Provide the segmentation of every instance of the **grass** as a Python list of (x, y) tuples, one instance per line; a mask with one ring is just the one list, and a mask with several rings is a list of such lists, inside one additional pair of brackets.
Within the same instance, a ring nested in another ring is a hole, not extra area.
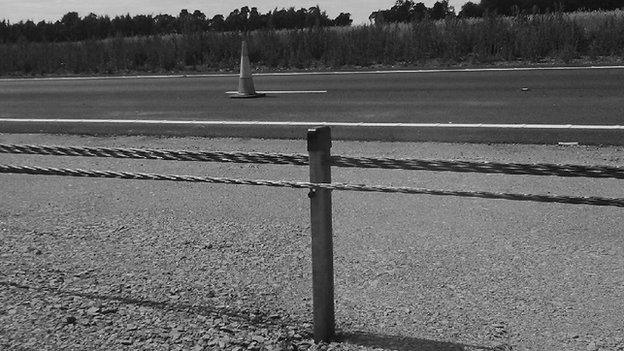
[(522, 15), (515, 17), (489, 17), (481, 19), (463, 19), (451, 18), (441, 21), (426, 21), (408, 24), (391, 24), (383, 26), (364, 25), (347, 28), (324, 28), (297, 30), (259, 31), (244, 34), (207, 32), (184, 35), (173, 35), (110, 39), (94, 41), (55, 43), (21, 43), (0, 45), (0, 75), (111, 74), (131, 72), (220, 71), (235, 70), (239, 62), (240, 39), (247, 39), (250, 45), (250, 58), (254, 65), (266, 70), (289, 69), (323, 69), (327, 68), (387, 66), (458, 65), (490, 64), (512, 61), (538, 62), (545, 60), (571, 61), (577, 59), (595, 60), (601, 57), (624, 57), (624, 11), (576, 13), (565, 14), (559, 13), (532, 16)]

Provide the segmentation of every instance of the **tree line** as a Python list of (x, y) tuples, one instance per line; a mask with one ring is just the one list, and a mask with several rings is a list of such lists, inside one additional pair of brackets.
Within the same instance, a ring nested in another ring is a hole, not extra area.
[[(232, 12), (227, 16), (217, 14), (210, 18), (197, 9), (192, 13), (185, 9), (176, 16), (166, 14), (152, 15), (123, 15), (112, 18), (91, 13), (81, 18), (76, 12), (68, 12), (61, 19), (54, 22), (41, 21), (37, 23), (30, 20), (11, 23), (6, 20), (0, 21), (0, 43), (39, 42), (69, 42), (110, 38), (174, 34), (185, 34), (210, 31), (217, 32), (244, 32), (262, 29), (271, 30), (312, 28), (338, 26), (350, 26), (352, 22), (351, 13), (341, 13), (333, 19), (317, 6), (309, 8), (301, 8), (275, 9), (266, 13), (260, 13), (256, 7), (245, 6)], [(463, 18), (481, 17), (485, 14), (511, 15), (577, 11), (612, 10), (624, 7), (624, 0), (481, 0), (477, 3), (470, 1), (464, 4), (458, 14), (449, 4), (447, 0), (439, 0), (430, 8), (423, 3), (410, 0), (397, 0), (391, 8), (373, 12), (368, 18), (375, 24), (410, 22), (426, 20), (437, 20), (456, 17)]]
[(585, 11), (608, 10), (614, 10), (624, 7), (624, 0), (593, 0), (589, 1), (585, 0), (481, 0), (479, 5), (485, 11), (505, 15), (515, 15), (521, 13), (531, 13), (564, 12)]
[(421, 21), (426, 19), (439, 20), (449, 17), (472, 18), (481, 17), (485, 14), (510, 16), (521, 14), (542, 14), (552, 12), (562, 12), (608, 10), (624, 8), (624, 0), (594, 0), (590, 1), (584, 0), (482, 0), (478, 3), (470, 1), (464, 4), (456, 15), (455, 9), (445, 0), (437, 1), (430, 9), (422, 2), (417, 3), (412, 0), (398, 0), (391, 8), (373, 12), (368, 19), (377, 24)]
[(254, 7), (245, 6), (240, 9), (236, 9), (227, 16), (218, 14), (210, 18), (197, 9), (192, 13), (183, 8), (177, 17), (168, 14), (131, 16), (128, 14), (112, 18), (91, 13), (81, 18), (76, 12), (70, 12), (64, 15), (61, 19), (54, 22), (41, 21), (35, 24), (32, 20), (11, 23), (6, 20), (0, 21), (0, 43), (35, 42), (56, 42), (77, 41), (115, 37), (124, 37), (175, 34), (186, 34), (207, 31), (223, 32), (230, 31), (251, 31), (261, 29), (273, 30), (336, 26), (349, 26), (352, 22), (351, 15), (347, 13), (341, 13), (334, 19), (329, 18), (326, 12), (317, 7), (295, 9), (294, 7), (261, 13)]
[(224, 32), (208, 31), (180, 34), (122, 37), (94, 40), (39, 43), (0, 44), (0, 76), (32, 76), (86, 74), (118, 74), (235, 71), (240, 63), (240, 40), (248, 41), (250, 59), (256, 68), (265, 70), (302, 69), (334, 69), (346, 67), (376, 67), (389, 65), (409, 67), (433, 65), (440, 66), (452, 65), (491, 64), (495, 62), (571, 62), (587, 60), (617, 64), (624, 55), (624, 15), (620, 12), (601, 11), (579, 16), (556, 12), (539, 15), (520, 15), (511, 17), (485, 16), (481, 19), (450, 17), (440, 21), (426, 20), (400, 24), (358, 26), (341, 29), (326, 27), (286, 30), (260, 30), (244, 32)]

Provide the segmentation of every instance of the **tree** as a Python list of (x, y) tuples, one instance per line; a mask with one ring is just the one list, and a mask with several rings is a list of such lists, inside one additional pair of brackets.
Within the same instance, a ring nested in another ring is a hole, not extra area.
[(258, 10), (256, 7), (252, 7), (249, 13), (249, 29), (251, 30), (255, 30), (266, 27), (266, 22), (265, 22), (263, 17), (259, 14)]
[(306, 15), (302, 23), (301, 22), (301, 27), (323, 27), (332, 25), (332, 22), (327, 15), (326, 12), (321, 10), (319, 6), (314, 6), (316, 7), (311, 7), (307, 10)]
[(145, 16), (147, 15), (136, 15), (132, 20), (133, 32), (137, 35), (150, 35), (154, 33), (154, 20), (151, 15)]
[(177, 20), (177, 26), (180, 32), (183, 33), (189, 33), (193, 32), (193, 27), (192, 29), (193, 23), (192, 16), (188, 11), (187, 9), (182, 9), (179, 14)]
[(240, 20), (241, 26), (240, 30), (247, 31), (249, 30), (249, 18), (250, 10), (248, 6), (245, 6), (240, 9)]
[(4, 43), (8, 42), (8, 29), (10, 25), (10, 23), (7, 24), (6, 20), (2, 20), (0, 23), (0, 43)]
[(241, 12), (237, 9), (235, 9), (235, 10), (231, 12), (225, 20), (225, 26), (226, 30), (235, 31), (242, 30), (243, 28), (243, 22), (241, 19)]
[(442, 0), (444, 1), (437, 1), (433, 6), (430, 12), (431, 19), (436, 20), (440, 20), (445, 18), (448, 16), (453, 14), (453, 13), (450, 9), (447, 0)]
[(341, 13), (335, 18), (334, 22), (333, 20), (335, 26), (349, 26), (351, 25), (353, 21), (350, 17), (351, 17), (351, 13)]
[(213, 16), (213, 17), (209, 22), (209, 28), (215, 31), (222, 31), (226, 30), (225, 19), (224, 21), (224, 16), (220, 14)]
[(22, 34), (26, 39), (26, 40), (31, 42), (34, 41), (40, 41), (39, 32), (38, 34), (37, 28), (35, 24), (32, 20), (29, 20), (24, 23), (23, 22), (22, 30)]
[(438, 19), (442, 19), (448, 16), (454, 16), (454, 9), (448, 5), (448, 1), (439, 1), (434, 4), (433, 8), (429, 9), (423, 2), (415, 3), (411, 0), (397, 0), (395, 4), (390, 9), (384, 10), (379, 10), (374, 12), (369, 16), (369, 20), (374, 21), (375, 24), (406, 22), (422, 21), (427, 18)]
[(96, 32), (98, 37), (100, 38), (104, 38), (112, 36), (112, 29), (111, 20), (109, 16), (99, 16), (97, 21), (97, 25)]
[(129, 14), (122, 16), (117, 16), (111, 20), (111, 26), (113, 35), (122, 37), (126, 36), (131, 36), (135, 35), (133, 21)]
[(192, 15), (191, 17), (193, 30), (196, 31), (203, 31), (208, 29), (208, 22), (206, 19), (206, 15), (200, 11), (199, 10), (195, 10)]
[(462, 6), (461, 11), (460, 11), (458, 16), (462, 18), (469, 18), (482, 17), (484, 12), (483, 8), (480, 4), (476, 4), (472, 2), (469, 1)]
[(393, 22), (410, 22), (411, 18), (411, 13), (415, 3), (411, 0), (397, 0), (397, 1), (388, 14), (386, 14), (388, 21)]
[(166, 14), (160, 14), (154, 17), (154, 32), (160, 34), (167, 34), (176, 32), (176, 18), (170, 15)]
[(429, 14), (429, 10), (424, 3), (420, 2), (415, 4), (414, 5), (410, 12), (410, 20), (413, 21), (421, 21), (425, 19), (428, 15)]
[[(0, 22), (0, 43), (31, 42), (39, 42), (78, 41), (114, 37), (142, 36), (159, 34), (184, 33), (193, 33), (206, 30), (219, 31), (233, 30), (238, 31), (256, 30), (265, 28), (282, 29), (304, 28), (333, 26), (349, 26), (352, 22), (351, 15), (347, 13), (340, 13), (333, 21), (318, 5), (314, 7), (295, 9), (295, 7), (276, 9), (265, 14), (259, 13), (256, 7), (250, 8), (246, 6), (231, 12), (226, 18), (219, 14), (208, 20), (206, 15), (199, 10), (195, 10), (191, 13), (186, 9), (182, 9), (177, 17), (168, 14), (150, 15), (136, 15), (132, 17), (128, 14), (114, 17), (102, 16), (90, 13), (82, 19), (77, 12), (68, 12), (59, 20), (55, 22), (49, 22), (41, 21), (36, 24), (30, 20), (11, 24), (7, 19)], [(412, 0), (398, 0), (394, 8), (395, 13), (415, 10)]]
[(93, 13), (89, 14), (82, 19), (82, 23), (81, 28), (80, 39), (87, 39), (98, 38), (99, 34), (97, 31), (98, 16)]
[(511, 15), (512, 6), (515, 5), (517, 0), (481, 0), (480, 4), (484, 9), (490, 13), (494, 13), (502, 15)]
[(78, 40), (78, 34), (77, 34), (81, 20), (77, 12), (69, 12), (64, 15), (60, 21), (61, 30), (61, 34), (62, 40), (66, 40), (73, 41)]

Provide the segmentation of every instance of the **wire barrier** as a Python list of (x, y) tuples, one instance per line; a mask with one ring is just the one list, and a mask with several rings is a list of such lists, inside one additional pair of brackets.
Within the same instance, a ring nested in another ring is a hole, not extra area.
[(135, 159), (244, 163), (310, 166), (310, 182), (257, 180), (181, 175), (121, 172), (106, 170), (88, 170), (0, 164), (0, 173), (150, 180), (298, 188), (309, 189), (311, 226), (313, 325), (314, 340), (329, 342), (335, 337), (332, 213), (331, 196), (333, 190), (392, 193), (416, 194), (555, 203), (624, 207), (624, 198), (583, 197), (502, 193), (475, 191), (459, 191), (404, 187), (394, 187), (331, 183), (331, 166), (447, 172), (462, 172), (571, 177), (605, 178), (624, 179), (624, 167), (542, 164), (497, 163), (481, 162), (331, 156), (331, 133), (329, 127), (319, 127), (308, 130), (307, 138), (309, 155), (286, 154), (165, 150), (118, 148), (26, 145), (0, 144), (0, 153), (67, 156), (101, 157)]
[(415, 194), (463, 197), (525, 201), (572, 204), (581, 204), (599, 206), (605, 206), (624, 207), (624, 199), (595, 197), (578, 197), (551, 195), (541, 195), (483, 192), (436, 190), (420, 188), (404, 187), (369, 186), (356, 184), (334, 183), (318, 183), (285, 181), (255, 180), (213, 177), (203, 177), (187, 175), (179, 175), (123, 172), (41, 167), (8, 165), (0, 164), (0, 173), (28, 174), (33, 175), (48, 175), (82, 177), (127, 179), (206, 183), (262, 186), (335, 190), (369, 192)]
[[(90, 170), (34, 167), (10, 165), (0, 165), (0, 173), (8, 173), (86, 177), (177, 181), (264, 186), (373, 192), (435, 195), (509, 200), (624, 207), (624, 199), (615, 198), (499, 193), (476, 191), (457, 191), (402, 187), (371, 186), (355, 184), (333, 183), (327, 184), (287, 181), (253, 180), (211, 177), (198, 177), (186, 175), (171, 175)], [(463, 172), (572, 177), (607, 178), (624, 179), (624, 167), (545, 164), (494, 163), (482, 162), (431, 160), (330, 156), (330, 165), (338, 167), (392, 169), (449, 172)], [(213, 162), (293, 165), (303, 166), (310, 164), (308, 155), (290, 154), (193, 151), (183, 150), (166, 150), (122, 148), (0, 144), (0, 153), (120, 158), (129, 159), (144, 159)]]
[[(331, 156), (331, 165), (336, 167), (411, 170), (446, 172), (463, 172), (498, 174), (573, 177), (604, 178), (624, 179), (624, 167), (572, 165), (503, 163), (463, 161), (404, 159), (357, 157)], [(309, 156), (302, 154), (285, 154), (263, 153), (221, 152), (175, 150), (165, 150), (122, 148), (82, 147), (0, 144), (0, 153), (69, 156), (100, 157), (135, 159), (145, 159), (189, 161), (268, 164), (289, 165), (309, 166)]]

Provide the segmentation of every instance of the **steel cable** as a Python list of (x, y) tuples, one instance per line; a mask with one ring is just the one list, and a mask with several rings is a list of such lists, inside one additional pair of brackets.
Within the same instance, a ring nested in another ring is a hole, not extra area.
[(373, 186), (337, 183), (317, 183), (286, 181), (254, 180), (212, 177), (203, 177), (187, 175), (177, 175), (122, 172), (109, 171), (55, 168), (28, 166), (0, 165), (0, 173), (43, 175), (104, 178), (150, 180), (160, 180), (184, 182), (194, 182), (281, 187), (336, 190), (367, 192), (395, 193), (466, 197), (492, 199), (499, 199), (570, 204), (583, 204), (587, 205), (624, 207), (624, 199), (618, 198), (586, 197), (580, 197), (549, 195), (518, 194), (504, 193), (461, 191), (440, 190), (420, 188), (400, 187)]
[[(571, 165), (503, 163), (463, 161), (429, 160), (331, 156), (331, 165), (338, 167), (390, 169), (448, 172), (463, 172), (498, 174), (527, 175), (573, 177), (606, 178), (624, 179), (624, 167)], [(271, 164), (304, 166), (309, 164), (308, 155), (294, 154), (220, 152), (116, 148), (90, 147), (76, 147), (0, 144), (0, 153), (53, 155), (64, 156), (105, 157), (119, 158), (217, 162)]]

